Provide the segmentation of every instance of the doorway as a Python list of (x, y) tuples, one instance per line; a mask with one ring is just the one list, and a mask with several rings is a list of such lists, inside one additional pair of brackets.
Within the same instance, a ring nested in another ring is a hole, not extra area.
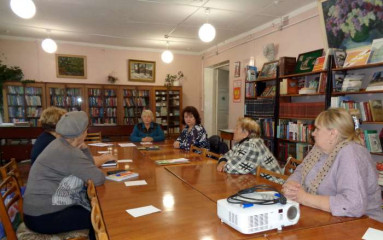
[(229, 78), (230, 74), (229, 67), (229, 61), (227, 61), (208, 68), (205, 68), (204, 73), (204, 125), (207, 132), (209, 136), (215, 135), (219, 134), (219, 129), (228, 129), (229, 119), (228, 117), (229, 113)]

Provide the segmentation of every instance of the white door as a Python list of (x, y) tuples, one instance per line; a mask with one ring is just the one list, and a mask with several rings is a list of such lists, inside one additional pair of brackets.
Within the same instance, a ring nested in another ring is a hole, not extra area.
[(227, 129), (228, 127), (229, 103), (229, 71), (224, 68), (225, 69), (219, 68), (218, 71), (218, 83), (217, 85), (218, 91), (216, 103), (217, 103), (217, 115), (216, 122), (217, 130), (222, 129)]

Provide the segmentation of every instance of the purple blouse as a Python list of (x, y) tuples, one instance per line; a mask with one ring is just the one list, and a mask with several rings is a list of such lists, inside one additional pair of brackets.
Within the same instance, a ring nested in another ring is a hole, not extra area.
[[(383, 212), (381, 208), (382, 201), (381, 190), (378, 184), (378, 174), (370, 154), (366, 148), (356, 143), (352, 142), (341, 150), (338, 154), (333, 164), (328, 173), (319, 186), (317, 192), (320, 195), (325, 195), (330, 196), (330, 210), (333, 216), (340, 216), (359, 217), (363, 215), (367, 215), (372, 218), (383, 223)], [(308, 174), (304, 183), (306, 186), (313, 181), (323, 165), (328, 155), (323, 153), (320, 159)], [(293, 180), (301, 183), (301, 173), (303, 164), (301, 163), (287, 181)]]

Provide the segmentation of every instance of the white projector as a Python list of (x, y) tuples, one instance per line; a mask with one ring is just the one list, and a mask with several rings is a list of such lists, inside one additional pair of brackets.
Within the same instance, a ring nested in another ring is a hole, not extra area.
[[(300, 215), (299, 203), (288, 200), (285, 205), (278, 203), (270, 205), (259, 205), (255, 204), (249, 207), (245, 207), (241, 204), (228, 203), (226, 199), (217, 200), (217, 213), (222, 222), (227, 224), (243, 234), (250, 234), (275, 229), (281, 230), (285, 226), (295, 225), (298, 222)], [(251, 198), (268, 198), (274, 196), (276, 192), (255, 192), (253, 193), (243, 194), (243, 196)]]

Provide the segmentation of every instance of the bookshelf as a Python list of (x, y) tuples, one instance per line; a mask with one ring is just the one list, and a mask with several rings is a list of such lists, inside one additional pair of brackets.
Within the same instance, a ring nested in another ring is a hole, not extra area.
[(47, 106), (54, 106), (66, 109), (68, 112), (73, 111), (81, 110), (85, 110), (84, 103), (84, 89), (83, 85), (77, 84), (64, 84), (46, 83), (46, 91), (48, 95), (47, 98)]
[(121, 101), (119, 101), (123, 103), (123, 125), (133, 125), (141, 122), (141, 115), (143, 110), (147, 109), (151, 109), (151, 101), (152, 89), (145, 87), (124, 87), (119, 90), (123, 92), (120, 94), (122, 97)]
[(182, 118), (181, 114), (182, 110), (182, 87), (154, 87), (154, 101), (155, 111), (153, 112), (155, 115), (155, 121), (159, 124), (161, 124), (164, 131), (167, 137), (173, 137), (179, 134), (181, 130), (181, 126)]
[(88, 85), (85, 87), (87, 96), (86, 97), (88, 109), (90, 120), (91, 125), (103, 124), (110, 125), (117, 125), (117, 86), (99, 85)]
[(40, 83), (33, 83), (23, 84), (19, 82), (6, 82), (3, 86), (3, 97), (5, 121), (14, 123), (21, 122), (29, 122), (30, 126), (38, 126), (38, 120), (42, 112), (45, 107), (45, 85)]

